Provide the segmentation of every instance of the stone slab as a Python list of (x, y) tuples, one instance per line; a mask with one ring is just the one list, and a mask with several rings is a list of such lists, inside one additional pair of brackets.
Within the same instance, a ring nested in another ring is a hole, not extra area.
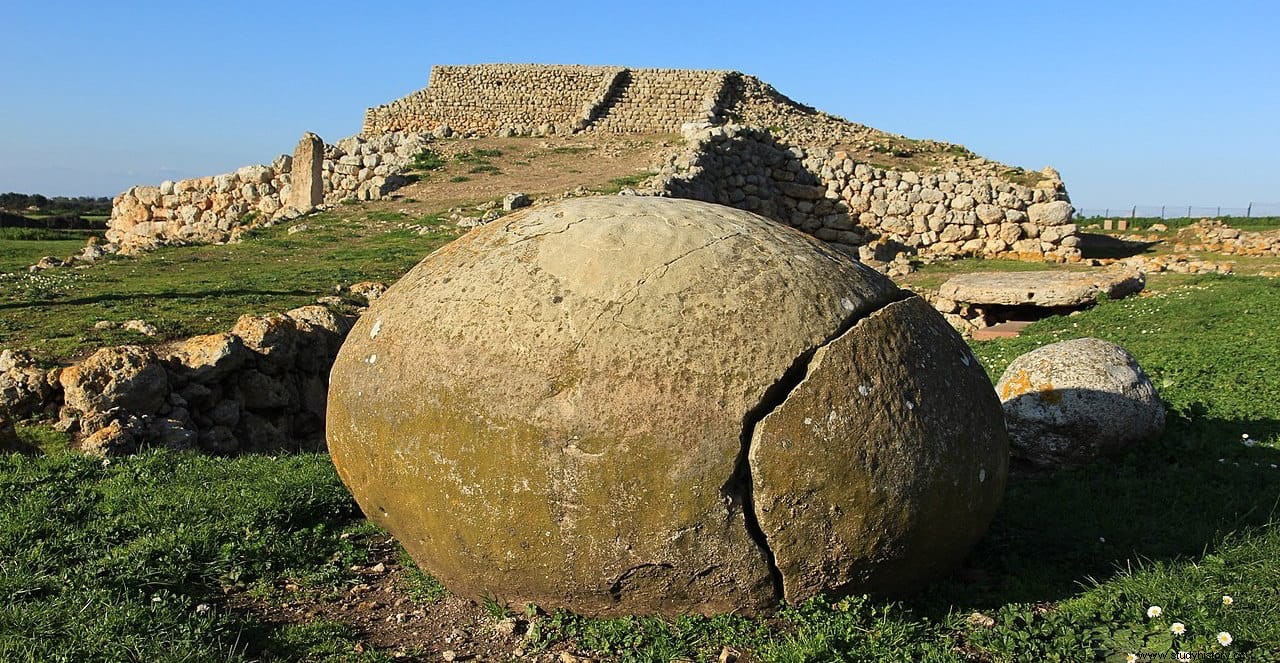
[(1145, 285), (1145, 273), (1121, 268), (1081, 272), (1052, 271), (1006, 272), (978, 272), (952, 277), (941, 286), (939, 296), (962, 304), (1055, 307), (1078, 307), (1094, 304), (1103, 295), (1112, 298), (1119, 298), (1141, 291)]

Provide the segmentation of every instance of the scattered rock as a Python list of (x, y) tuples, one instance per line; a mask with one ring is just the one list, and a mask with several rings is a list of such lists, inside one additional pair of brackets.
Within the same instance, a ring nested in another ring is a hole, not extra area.
[(350, 293), (358, 297), (362, 297), (369, 303), (376, 301), (382, 294), (386, 292), (388, 286), (384, 283), (378, 282), (366, 281), (353, 284), (348, 288)]
[[(425, 259), (356, 322), (334, 365), (329, 396), (328, 443), (337, 470), (369, 517), (396, 535), (423, 568), (460, 596), (494, 596), (587, 614), (759, 612), (821, 592), (907, 591), (950, 569), (985, 531), (1003, 491), (1008, 453), (999, 404), (980, 364), (936, 312), (869, 269), (805, 234), (738, 210), (688, 200), (602, 196), (551, 204), (476, 231)], [(764, 537), (747, 525), (757, 518)]]
[(1048, 345), (1018, 357), (1006, 369), (996, 388), (1005, 412), (1015, 470), (1028, 474), (1045, 473), (1082, 467), (1104, 455), (1120, 453), (1140, 443), (1158, 438), (1165, 426), (1165, 410), (1152, 384), (1132, 355), (1117, 345), (1095, 338), (1080, 338)]
[(137, 319), (123, 322), (121, 328), (127, 331), (131, 331), (145, 336), (152, 337), (158, 334), (157, 328), (153, 325), (143, 320)]

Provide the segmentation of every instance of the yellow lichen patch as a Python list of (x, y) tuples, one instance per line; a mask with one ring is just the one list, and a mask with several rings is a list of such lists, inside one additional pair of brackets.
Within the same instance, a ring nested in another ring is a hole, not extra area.
[(1023, 370), (1019, 370), (1004, 383), (1001, 387), (1000, 397), (1002, 401), (1034, 391), (1034, 386), (1027, 371)]
[(1019, 369), (1000, 385), (1000, 397), (1003, 402), (1030, 393), (1038, 393), (1041, 399), (1050, 404), (1058, 404), (1062, 399), (1061, 393), (1055, 389), (1052, 382), (1036, 383), (1025, 369)]

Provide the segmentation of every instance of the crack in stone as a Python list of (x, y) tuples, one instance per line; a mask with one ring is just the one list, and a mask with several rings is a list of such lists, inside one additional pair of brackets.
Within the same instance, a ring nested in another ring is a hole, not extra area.
[(730, 515), (737, 509), (741, 509), (748, 534), (765, 556), (775, 594), (780, 601), (785, 597), (784, 579), (766, 535), (759, 521), (753, 500), (754, 484), (749, 456), (751, 445), (757, 425), (766, 417), (783, 405), (788, 398), (807, 376), (810, 363), (819, 349), (828, 345), (845, 334), (859, 322), (894, 302), (913, 296), (911, 292), (900, 290), (894, 297), (877, 308), (864, 311), (854, 311), (842, 321), (835, 331), (819, 343), (802, 351), (778, 379), (766, 389), (759, 402), (744, 415), (740, 438), (740, 448), (733, 471), (721, 488), (721, 494)]

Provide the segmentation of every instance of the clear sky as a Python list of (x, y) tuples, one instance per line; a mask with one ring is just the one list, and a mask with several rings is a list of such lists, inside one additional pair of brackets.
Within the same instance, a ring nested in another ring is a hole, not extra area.
[(70, 195), (113, 195), (129, 186), (225, 172), (291, 151), (301, 133), (310, 129), (330, 141), (359, 132), (363, 110), (424, 87), (431, 64), (522, 62), (731, 69), (758, 76), (797, 101), (890, 132), (960, 143), (989, 158), (1024, 167), (1058, 167), (1078, 208), (1146, 204), (1243, 206), (1249, 201), (1280, 202), (1280, 2), (961, 2), (665, 2), (323, 2), (69, 2), (6, 1), (0, 35), (0, 191)]

